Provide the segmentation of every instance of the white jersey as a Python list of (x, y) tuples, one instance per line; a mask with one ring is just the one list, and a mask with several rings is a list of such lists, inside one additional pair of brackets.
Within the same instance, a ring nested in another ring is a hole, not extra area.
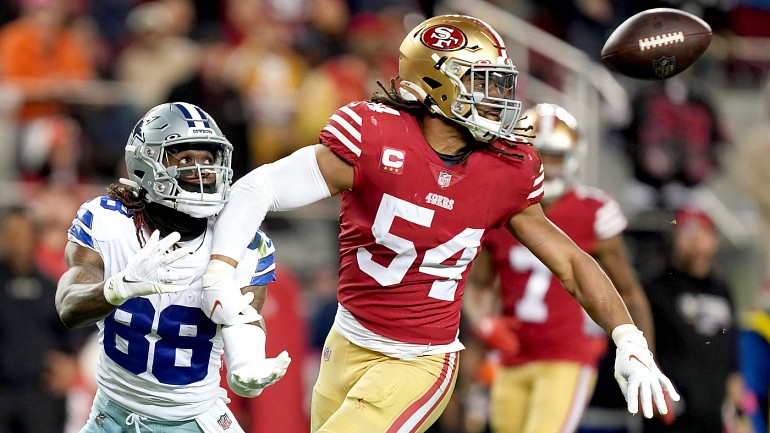
[[(223, 342), (220, 327), (211, 321), (200, 308), (201, 279), (210, 257), (214, 219), (210, 219), (206, 232), (194, 240), (178, 243), (194, 252), (173, 264), (174, 269), (192, 269), (195, 273), (188, 283), (190, 288), (181, 292), (131, 298), (98, 323), (101, 349), (97, 372), (97, 384), (107, 397), (129, 410), (154, 419), (171, 421), (192, 419), (209, 409), (218, 399), (223, 350)], [(121, 203), (109, 197), (101, 196), (84, 203), (80, 208), (68, 233), (69, 240), (96, 251), (103, 258), (105, 279), (120, 272), (140, 248), (133, 219)], [(235, 280), (242, 286), (266, 284), (275, 280), (274, 248), (270, 239), (259, 230), (239, 261)]]

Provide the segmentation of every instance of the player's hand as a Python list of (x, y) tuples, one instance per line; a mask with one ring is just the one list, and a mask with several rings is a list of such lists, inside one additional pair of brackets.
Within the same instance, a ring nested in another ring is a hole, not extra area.
[(485, 317), (480, 321), (475, 330), (478, 337), (488, 348), (494, 349), (509, 355), (515, 355), (519, 353), (520, 347), (520, 341), (515, 331), (521, 328), (521, 323), (515, 317), (507, 316), (495, 316), (493, 317)]
[(262, 317), (250, 304), (254, 298), (254, 294), (249, 292), (245, 296), (234, 280), (235, 268), (219, 260), (212, 260), (202, 278), (203, 289), (201, 297), (201, 309), (215, 323), (227, 326), (243, 323), (251, 323), (262, 319)]
[(653, 418), (653, 400), (660, 415), (666, 415), (668, 411), (664, 391), (673, 401), (679, 401), (680, 397), (672, 383), (658, 368), (648, 347), (647, 342), (641, 331), (631, 324), (624, 324), (615, 328), (612, 333), (612, 337), (617, 347), (615, 365), (615, 377), (627, 402), (628, 411), (632, 414), (638, 413), (640, 400), (645, 418)]
[(119, 273), (107, 279), (104, 285), (104, 295), (107, 301), (114, 305), (119, 306), (129, 299), (134, 297), (154, 294), (178, 292), (188, 288), (187, 280), (193, 277), (194, 273), (190, 270), (171, 269), (170, 265), (189, 254), (190, 250), (186, 248), (171, 249), (181, 237), (178, 232), (174, 232), (160, 240), (160, 233), (156, 230), (152, 234), (143, 248), (130, 258), (125, 268)]
[(264, 389), (269, 386), (274, 384), (284, 376), (291, 361), (287, 351), (283, 351), (277, 357), (273, 358), (262, 359), (248, 364), (228, 373), (228, 383), (232, 391), (243, 397), (255, 397), (261, 394)]

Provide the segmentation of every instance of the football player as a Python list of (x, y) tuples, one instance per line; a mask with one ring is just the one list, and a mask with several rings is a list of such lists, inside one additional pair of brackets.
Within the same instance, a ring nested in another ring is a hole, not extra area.
[[(575, 431), (594, 388), (597, 362), (606, 350), (606, 335), (585, 313), (578, 302), (563, 288), (560, 279), (524, 246), (506, 230), (501, 228), (490, 232), (470, 272), (465, 307), (481, 339), (499, 352), (501, 366), (492, 385), (492, 429), (499, 433), (558, 433)], [(543, 198), (541, 204), (547, 218), (566, 233), (580, 248), (594, 257), (602, 266), (623, 299), (635, 322), (649, 339), (652, 335), (651, 312), (643, 290), (628, 259), (622, 235), (627, 223), (618, 203), (601, 190), (576, 183), (575, 178), (584, 148), (575, 118), (561, 106), (543, 103), (524, 112), (519, 125), (526, 128), (540, 154), (544, 167)], [(500, 312), (485, 311), (475, 291), (494, 290), (498, 280)]]
[(311, 406), (311, 432), (424, 432), (444, 410), (454, 386), (462, 343), (457, 338), (465, 277), (487, 231), (505, 224), (529, 250), (552, 270), (595, 320), (616, 339), (621, 352), (617, 375), (628, 395), (630, 411), (637, 412), (640, 390), (645, 414), (652, 414), (652, 401), (663, 404), (662, 386), (669, 388), (671, 383), (657, 370), (643, 334), (636, 328), (617, 292), (596, 262), (546, 219), (539, 204), (542, 194), (542, 166), (535, 148), (512, 137), (522, 104), (515, 97), (517, 72), (498, 33), (485, 22), (468, 16), (444, 15), (428, 19), (409, 32), (400, 47), (399, 79), (370, 101), (355, 101), (335, 111), (320, 134), (320, 144), (303, 148), (278, 161), (258, 167), (235, 184), (231, 198), (216, 224), (212, 259), (206, 272), (203, 306), (219, 304), (228, 316), (244, 307), (240, 296), (222, 299), (234, 291), (231, 277), (247, 244), (241, 237), (257, 229), (268, 211), (293, 209), (338, 194), (342, 195), (338, 297), (340, 307), (322, 353), (319, 377), (314, 387)]
[(244, 307), (230, 318), (231, 326), (221, 327), (209, 319), (210, 311), (201, 310), (202, 276), (210, 255), (215, 217), (230, 196), (232, 146), (211, 117), (198, 107), (184, 102), (155, 106), (135, 125), (124, 150), (128, 178), (110, 186), (109, 193), (84, 203), (73, 220), (65, 253), (69, 267), (58, 283), (56, 304), (61, 320), (70, 328), (98, 323), (101, 349), (96, 378), (98, 387), (89, 419), (82, 432), (120, 432), (144, 426), (154, 431), (199, 432), (243, 431), (226, 405), (226, 390), (219, 388), (221, 360), (224, 351), (230, 388), (238, 395), (253, 397), (282, 377), (290, 361), (285, 351), (276, 358), (265, 359), (265, 334), (258, 311), (265, 300), (266, 284), (274, 280), (273, 244), (260, 230), (242, 234), (248, 238), (235, 273), (234, 296), (241, 296)]

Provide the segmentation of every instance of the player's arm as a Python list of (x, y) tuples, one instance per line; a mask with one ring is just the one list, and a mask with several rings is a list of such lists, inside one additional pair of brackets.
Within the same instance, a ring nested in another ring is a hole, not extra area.
[[(226, 379), (231, 390), (240, 396), (250, 398), (259, 396), (265, 388), (275, 383), (285, 375), (291, 360), (287, 352), (283, 351), (276, 358), (266, 358), (265, 348), (266, 342), (266, 328), (264, 320), (261, 316), (258, 321), (247, 323), (241, 323), (222, 327), (222, 334), (224, 342), (225, 361), (227, 366), (227, 374)], [(254, 285), (241, 288), (244, 294), (254, 294), (250, 306), (260, 313), (264, 304), (267, 294), (267, 285)]]
[[(244, 287), (241, 290), (244, 295), (251, 293), (253, 294), (253, 298), (250, 303), (250, 306), (256, 310), (261, 316), (262, 309), (264, 305), (266, 299), (267, 293), (267, 285), (253, 285)], [(260, 319), (249, 324), (256, 325), (266, 331), (266, 326), (263, 318), (260, 317)]]
[(631, 318), (622, 300), (609, 279), (593, 258), (583, 251), (565, 234), (545, 217), (541, 206), (539, 204), (530, 206), (514, 215), (508, 223), (508, 227), (512, 234), (542, 262), (543, 262), (562, 283), (564, 287), (583, 307), (593, 320), (610, 334), (618, 325), (634, 323)]
[(649, 302), (631, 264), (622, 235), (619, 234), (608, 238), (599, 240), (594, 248), (594, 257), (602, 266), (623, 300), (634, 322), (646, 337), (652, 351), (654, 343), (654, 325)]
[(143, 247), (131, 257), (121, 271), (105, 279), (103, 258), (99, 253), (73, 241), (69, 242), (65, 249), (65, 257), (69, 267), (59, 280), (55, 299), (56, 307), (62, 321), (69, 327), (76, 327), (90, 325), (103, 318), (117, 306), (134, 297), (156, 294), (178, 292), (188, 287), (185, 282), (193, 276), (193, 271), (174, 269), (168, 267), (191, 252), (188, 248), (172, 248), (180, 238), (179, 232), (173, 232), (161, 240), (159, 231), (155, 230)]
[(603, 327), (612, 337), (617, 347), (615, 367), (615, 377), (627, 402), (629, 413), (638, 413), (640, 400), (644, 416), (650, 419), (653, 415), (653, 401), (661, 414), (665, 415), (668, 411), (664, 395), (664, 389), (673, 400), (678, 401), (679, 397), (670, 380), (658, 369), (643, 333), (635, 326), (620, 296), (610, 280), (595, 260), (574, 244), (572, 240), (546, 218), (540, 205), (535, 204), (514, 215), (507, 225), (512, 234), (558, 277), (565, 288), (581, 305), (596, 323)]
[(59, 278), (55, 299), (56, 308), (63, 323), (70, 328), (80, 327), (90, 325), (102, 319), (117, 307), (109, 303), (104, 296), (104, 265), (102, 256), (95, 251), (70, 241), (65, 248), (65, 258), (69, 269)]
[[(215, 226), (211, 260), (203, 277), (202, 308), (214, 322), (224, 325), (231, 325), (238, 322), (243, 323), (243, 312), (250, 311), (239, 292), (234, 290), (234, 274), (240, 258), (269, 211), (289, 210), (316, 202), (353, 186), (354, 168), (335, 154), (328, 147), (319, 144), (300, 149), (292, 154), (273, 163), (264, 165), (252, 171), (234, 184), (228, 201), (218, 218)], [(219, 305), (221, 309), (215, 310)]]
[(237, 266), (237, 259), (247, 247), (253, 233), (257, 231), (268, 211), (283, 211), (305, 206), (337, 194), (353, 185), (354, 170), (352, 166), (339, 157), (326, 146), (319, 144), (300, 149), (292, 154), (275, 162), (261, 166), (248, 174), (234, 184), (229, 200), (217, 220), (212, 251), (212, 260), (220, 260), (234, 267)]

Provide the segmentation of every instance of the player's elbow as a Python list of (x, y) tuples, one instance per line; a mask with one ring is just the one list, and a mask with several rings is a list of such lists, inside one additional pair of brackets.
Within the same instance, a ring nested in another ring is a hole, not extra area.
[(81, 314), (69, 303), (64, 300), (56, 299), (56, 308), (60, 320), (67, 328), (72, 329), (88, 326), (96, 322), (87, 317)]
[(57, 305), (57, 310), (59, 317), (61, 321), (66, 327), (70, 329), (77, 328), (83, 326), (78, 319), (76, 314), (75, 314), (69, 309), (59, 305)]

